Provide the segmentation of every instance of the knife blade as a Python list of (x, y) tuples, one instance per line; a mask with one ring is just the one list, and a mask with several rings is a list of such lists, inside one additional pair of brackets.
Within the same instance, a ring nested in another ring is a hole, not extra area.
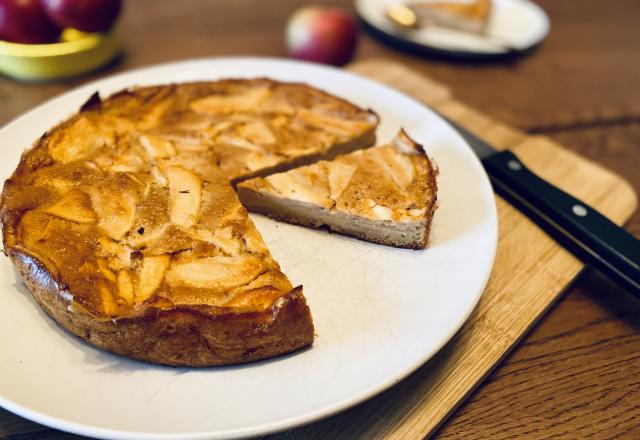
[(556, 187), (535, 174), (512, 152), (508, 150), (498, 151), (456, 122), (438, 112), (467, 142), (479, 158), (491, 180), (495, 191), (533, 220), (562, 245), (583, 261), (598, 270), (640, 299), (640, 241), (600, 213), (594, 208)]

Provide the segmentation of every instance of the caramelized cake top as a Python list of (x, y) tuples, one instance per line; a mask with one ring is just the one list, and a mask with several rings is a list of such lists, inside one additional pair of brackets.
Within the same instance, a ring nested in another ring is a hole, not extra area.
[(137, 172), (151, 172), (156, 164), (181, 165), (205, 174), (215, 168), (230, 180), (238, 180), (300, 157), (322, 154), (337, 144), (348, 143), (371, 131), (378, 124), (377, 116), (336, 97), (302, 84), (281, 83), (266, 79), (251, 80), (227, 80), (142, 88), (118, 93), (102, 102), (97, 99), (86, 104), (83, 111), (58, 127), (43, 140), (55, 162), (64, 163), (79, 160), (92, 161), (102, 170)]
[(94, 95), (78, 113), (46, 134), (23, 157), (13, 176), (5, 184), (1, 211), (5, 248), (27, 253), (39, 261), (61, 286), (62, 294), (72, 296), (74, 306), (97, 317), (111, 318), (141, 314), (149, 307), (167, 308), (188, 305), (210, 310), (221, 308), (243, 311), (263, 310), (293, 288), (271, 255), (229, 183), (229, 179), (240, 179), (296, 157), (324, 152), (337, 143), (348, 142), (375, 128), (378, 119), (349, 103), (308, 86), (261, 80), (228, 80), (141, 88), (116, 94), (103, 101)]
[(241, 182), (240, 187), (317, 205), (326, 209), (356, 215), (375, 220), (387, 220), (403, 222), (422, 220), (435, 201), (436, 192), (434, 174), (431, 164), (422, 147), (409, 138), (405, 132), (401, 131), (391, 144), (357, 151), (350, 154), (340, 156), (330, 161), (322, 161), (285, 172)]

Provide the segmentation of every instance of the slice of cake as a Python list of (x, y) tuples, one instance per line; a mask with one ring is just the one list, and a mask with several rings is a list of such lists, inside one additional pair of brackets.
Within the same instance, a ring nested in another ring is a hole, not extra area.
[(280, 269), (226, 179), (214, 179), (210, 173), (205, 181), (198, 173), (179, 166), (160, 167), (154, 174), (104, 171), (85, 161), (53, 165), (26, 172), (42, 152), (33, 150), (24, 156), (22, 165), (4, 187), (2, 215), (5, 251), (17, 266), (37, 302), (63, 327), (94, 345), (132, 358), (176, 366), (201, 366), (235, 364), (280, 355), (313, 343), (313, 324), (301, 287), (294, 288)]
[(322, 161), (268, 177), (252, 179), (238, 184), (238, 194), (242, 202), (249, 210), (291, 223), (317, 228), (325, 227), (332, 231), (352, 236), (369, 241), (392, 246), (418, 249), (426, 246), (432, 218), (435, 210), (436, 190), (435, 171), (423, 148), (401, 130), (391, 144), (379, 146), (340, 156), (330, 161)]
[(416, 16), (417, 21), (420, 26), (429, 25), (429, 24), (476, 33), (485, 33), (490, 17), (492, 6), (491, 0), (448, 0), (444, 1), (438, 0), (429, 1), (423, 0), (421, 1), (408, 3), (407, 6)]

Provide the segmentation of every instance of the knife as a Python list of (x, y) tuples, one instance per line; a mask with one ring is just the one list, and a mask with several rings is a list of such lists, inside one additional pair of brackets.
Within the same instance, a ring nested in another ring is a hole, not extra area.
[(480, 159), (492, 182), (495, 191), (533, 220), (561, 244), (584, 262), (590, 265), (640, 299), (640, 241), (593, 208), (544, 180), (527, 168), (514, 153), (508, 150), (498, 151), (457, 123), (439, 113), (437, 113), (459, 132)]

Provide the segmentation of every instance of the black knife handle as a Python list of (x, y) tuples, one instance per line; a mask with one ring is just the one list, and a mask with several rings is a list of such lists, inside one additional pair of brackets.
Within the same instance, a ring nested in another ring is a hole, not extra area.
[(633, 294), (640, 298), (640, 241), (589, 206), (540, 178), (532, 172), (510, 151), (503, 151), (485, 158), (482, 161), (492, 181), (495, 191), (527, 214), (557, 240), (585, 262), (599, 270)]

